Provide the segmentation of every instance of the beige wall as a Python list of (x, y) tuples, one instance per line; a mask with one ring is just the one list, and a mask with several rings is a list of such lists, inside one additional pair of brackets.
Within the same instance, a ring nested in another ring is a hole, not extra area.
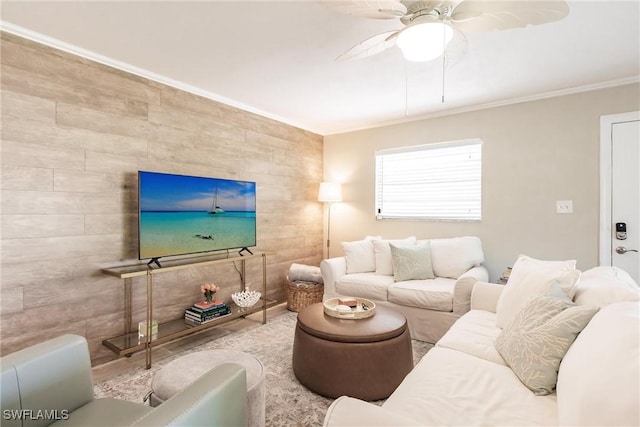
[[(2, 35), (2, 83), (1, 200), (2, 215), (1, 306), (2, 355), (67, 331), (88, 337), (94, 362), (114, 357), (101, 343), (103, 339), (120, 334), (123, 328), (123, 282), (100, 273), (100, 268), (137, 261), (137, 170), (144, 170), (257, 181), (257, 249), (275, 252), (268, 259), (268, 298), (286, 300), (284, 278), (291, 262), (319, 265), (322, 254), (322, 224), (323, 206), (316, 201), (318, 184), (322, 177), (322, 137), (317, 135), (8, 35)], [(154, 315), (161, 321), (179, 317), (198, 298), (199, 285), (212, 281), (222, 286), (221, 297), (230, 300), (230, 293), (237, 290), (240, 280), (232, 265), (186, 270), (156, 276)], [(144, 281), (134, 281), (134, 324), (143, 317)], [(261, 283), (261, 261), (247, 261), (248, 284)]]
[[(636, 84), (465, 113), (325, 137), (324, 151), (325, 179), (343, 181), (344, 202), (332, 207), (332, 256), (341, 254), (340, 242), (359, 239), (368, 234), (392, 238), (413, 235), (424, 238), (464, 235), (477, 235), (482, 239), (488, 266), (493, 280), (522, 253), (545, 259), (577, 259), (580, 270), (590, 268), (598, 263), (599, 179), (599, 116), (640, 110), (640, 87)], [(482, 218), (481, 222), (419, 222), (376, 220), (374, 216), (374, 153), (377, 149), (465, 139), (478, 138), (483, 139)], [(573, 199), (574, 214), (555, 214), (556, 200)]]

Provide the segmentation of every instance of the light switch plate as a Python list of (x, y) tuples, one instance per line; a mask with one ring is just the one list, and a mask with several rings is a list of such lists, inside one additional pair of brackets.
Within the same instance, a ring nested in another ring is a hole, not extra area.
[(557, 200), (556, 203), (556, 212), (559, 214), (569, 214), (573, 213), (573, 201), (571, 200)]

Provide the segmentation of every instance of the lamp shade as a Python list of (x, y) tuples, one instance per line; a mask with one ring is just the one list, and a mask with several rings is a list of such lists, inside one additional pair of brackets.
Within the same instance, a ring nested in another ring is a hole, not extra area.
[(402, 51), (406, 60), (417, 62), (422, 62), (434, 59), (442, 55), (447, 45), (453, 37), (453, 31), (451, 27), (439, 21), (428, 21), (415, 23), (407, 27), (400, 32), (397, 37), (396, 44)]
[(318, 201), (323, 202), (342, 202), (342, 187), (340, 183), (330, 182), (322, 182), (320, 185), (318, 195)]

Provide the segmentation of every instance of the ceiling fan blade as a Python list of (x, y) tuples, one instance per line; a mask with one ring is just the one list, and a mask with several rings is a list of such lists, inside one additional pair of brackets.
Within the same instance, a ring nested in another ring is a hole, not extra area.
[(344, 0), (321, 0), (321, 2), (331, 9), (343, 14), (353, 15), (363, 17), (377, 19), (392, 19), (401, 17), (405, 15), (407, 10), (403, 4), (396, 0)]
[(395, 45), (396, 41), (396, 37), (399, 31), (388, 31), (369, 38), (346, 51), (337, 58), (336, 61), (344, 61), (354, 59), (358, 59), (374, 55), (383, 51)]
[(566, 2), (561, 0), (551, 1), (512, 0), (507, 1), (464, 0), (454, 9), (451, 16), (451, 21), (458, 29), (468, 32), (478, 32), (521, 28), (531, 25), (538, 25), (559, 20), (567, 16), (569, 12), (569, 8)]

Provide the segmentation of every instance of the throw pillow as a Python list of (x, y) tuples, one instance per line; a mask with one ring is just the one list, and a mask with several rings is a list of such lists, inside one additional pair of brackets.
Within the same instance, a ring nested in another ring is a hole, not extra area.
[(574, 305), (558, 285), (554, 283), (550, 287), (550, 292), (545, 295), (532, 298), (515, 317), (512, 323), (502, 331), (495, 341), (496, 349), (522, 383), (537, 395), (546, 395), (552, 393), (556, 386), (560, 362), (578, 335), (598, 310), (597, 308)]
[(347, 242), (342, 242), (343, 251), (345, 256), (346, 264), (346, 270), (348, 274), (368, 272), (372, 272), (376, 270), (376, 267), (372, 241), (382, 238), (379, 236), (368, 236), (364, 239), (359, 241)]
[(429, 244), (410, 246), (397, 246), (394, 244), (390, 244), (390, 249), (392, 257), (393, 273), (395, 281), (430, 279), (435, 277), (433, 272), (431, 260), (431, 252)]
[(411, 246), (416, 244), (416, 236), (412, 236), (405, 239), (391, 240), (377, 240), (373, 241), (375, 260), (375, 270), (376, 274), (387, 275), (393, 275), (393, 267), (390, 246), (391, 243), (404, 246)]
[(586, 271), (582, 273), (581, 277), (575, 288), (574, 303), (581, 305), (597, 306), (601, 308), (613, 303), (627, 301), (640, 301), (640, 289), (628, 273), (614, 266), (598, 266)]
[(478, 237), (472, 236), (436, 239), (432, 239), (430, 243), (432, 262), (434, 274), (438, 277), (445, 277), (454, 279), (458, 279), (461, 275), (473, 267), (478, 266), (485, 260), (482, 247), (481, 241)]
[(572, 297), (573, 289), (580, 276), (580, 271), (575, 270), (575, 260), (565, 261), (542, 261), (524, 255), (520, 255), (513, 267), (508, 281), (497, 303), (496, 312), (496, 320), (497, 326), (504, 329), (512, 322), (516, 315), (526, 304), (530, 298), (542, 295), (551, 283), (557, 283), (570, 298)]

